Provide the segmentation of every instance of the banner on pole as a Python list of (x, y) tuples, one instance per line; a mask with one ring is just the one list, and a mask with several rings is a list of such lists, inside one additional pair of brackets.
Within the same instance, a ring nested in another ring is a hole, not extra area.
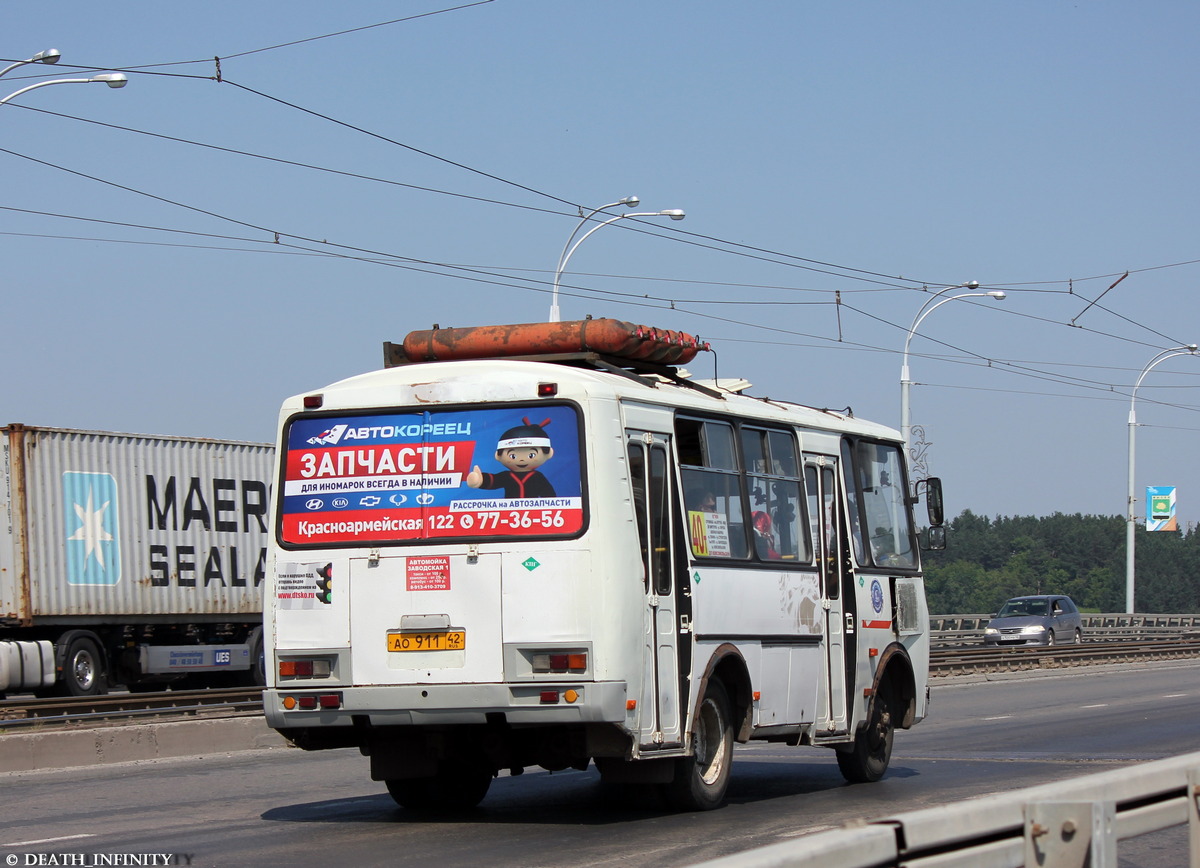
[(1176, 486), (1148, 486), (1146, 490), (1147, 515), (1146, 520), (1146, 530), (1151, 531), (1178, 531), (1178, 525), (1176, 515)]

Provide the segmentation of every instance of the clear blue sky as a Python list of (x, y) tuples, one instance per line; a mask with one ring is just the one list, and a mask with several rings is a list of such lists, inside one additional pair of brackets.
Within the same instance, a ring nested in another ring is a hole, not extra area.
[[(1159, 350), (1200, 340), (1200, 245), (1196, 224), (1200, 6), (1183, 2), (878, 2), (834, 3), (600, 0), (498, 0), (456, 8), (440, 2), (216, 2), (12, 5), (6, 8), (0, 56), (17, 61), (49, 47), (63, 52), (58, 67), (17, 69), (0, 80), (0, 97), (39, 79), (124, 69), (131, 81), (122, 91), (96, 84), (43, 87), (0, 107), (6, 370), (2, 422), (270, 441), (281, 399), (381, 365), (381, 344), (419, 327), (545, 320), (555, 263), (583, 208), (637, 194), (643, 210), (686, 209), (684, 222), (624, 220), (594, 233), (575, 253), (563, 282), (563, 319), (605, 315), (698, 333), (717, 348), (718, 375), (748, 378), (757, 394), (836, 408), (899, 427), (901, 352), (909, 326), (931, 291), (972, 280), (1007, 297), (944, 304), (924, 321), (912, 344), (912, 423), (925, 427), (930, 471), (944, 478), (950, 514), (1125, 513), (1129, 391)], [(1157, 366), (1138, 391), (1137, 486), (1178, 485), (1181, 520), (1200, 521), (1200, 358), (1180, 357)], [(708, 359), (693, 366), (696, 377), (714, 375)]]

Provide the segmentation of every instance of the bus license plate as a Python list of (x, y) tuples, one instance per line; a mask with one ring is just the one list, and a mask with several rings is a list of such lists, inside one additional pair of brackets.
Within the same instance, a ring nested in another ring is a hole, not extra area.
[(392, 652), (465, 650), (465, 631), (459, 631), (405, 632), (387, 634), (387, 651)]

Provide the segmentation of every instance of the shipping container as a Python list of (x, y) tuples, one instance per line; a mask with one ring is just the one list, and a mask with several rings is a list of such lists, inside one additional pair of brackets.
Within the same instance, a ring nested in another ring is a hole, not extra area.
[(3, 448), (0, 529), (0, 692), (26, 690), (83, 695), (102, 692), (116, 682), (141, 690), (172, 683), (202, 684), (261, 683), (261, 585), (265, 575), (273, 448), (268, 444), (11, 425), (1, 428)]

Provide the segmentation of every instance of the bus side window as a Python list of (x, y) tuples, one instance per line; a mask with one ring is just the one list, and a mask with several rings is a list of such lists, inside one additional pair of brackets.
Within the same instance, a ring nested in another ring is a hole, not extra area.
[(672, 586), (672, 568), (671, 477), (666, 449), (657, 443), (650, 450), (650, 471), (649, 475), (650, 493), (649, 500), (653, 550), (650, 557), (652, 585), (655, 593), (670, 594)]
[(791, 563), (807, 563), (812, 561), (805, 524), (801, 480), (794, 436), (790, 432), (752, 428), (743, 425), (741, 435), (758, 556), (760, 560), (781, 560)]
[(629, 472), (632, 492), (632, 502), (637, 526), (644, 582), (648, 591), (649, 585), (648, 516), (645, 451), (642, 445), (637, 443), (629, 443), (627, 448)]
[(741, 559), (749, 557), (748, 528), (743, 511), (741, 485), (732, 426), (726, 423), (707, 420), (677, 418), (675, 428), (678, 455), (693, 556)]

